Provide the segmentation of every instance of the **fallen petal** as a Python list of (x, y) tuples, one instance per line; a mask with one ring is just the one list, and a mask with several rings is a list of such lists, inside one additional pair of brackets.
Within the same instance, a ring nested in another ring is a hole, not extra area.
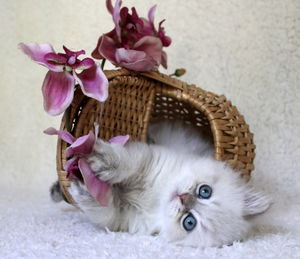
[(86, 185), (88, 190), (92, 197), (94, 197), (97, 202), (101, 205), (103, 206), (107, 206), (108, 204), (108, 198), (110, 187), (107, 183), (102, 181), (98, 178), (96, 177), (94, 173), (91, 169), (89, 165), (84, 158), (80, 158), (78, 163), (80, 170), (84, 180), (85, 185)]
[(45, 134), (50, 135), (58, 135), (61, 139), (69, 144), (71, 144), (75, 142), (76, 138), (72, 136), (69, 132), (61, 130), (56, 130), (55, 128), (51, 127), (43, 131)]
[(49, 53), (55, 53), (53, 48), (51, 44), (45, 43), (40, 44), (36, 43), (30, 43), (26, 44), (22, 43), (19, 43), (18, 46), (23, 52), (25, 54), (29, 57), (34, 61), (44, 66), (53, 71), (58, 72), (62, 72), (63, 68), (54, 64), (49, 63), (45, 58), (45, 55)]
[(126, 136), (118, 136), (114, 137), (107, 141), (110, 143), (117, 143), (123, 146), (124, 145), (126, 144), (130, 137), (129, 135), (124, 135)]
[(101, 70), (99, 65), (95, 64), (91, 68), (84, 70), (79, 74), (74, 73), (74, 76), (77, 80), (80, 85), (83, 92), (86, 96), (93, 98), (99, 101), (99, 102), (103, 102), (107, 99), (108, 95), (108, 80), (102, 70)]
[(48, 71), (44, 80), (43, 84), (42, 89), (44, 100), (44, 108), (47, 113), (51, 115), (57, 115), (65, 111), (72, 101), (74, 93), (74, 85), (75, 81), (72, 75), (68, 72), (58, 72)]
[(69, 157), (73, 155), (84, 155), (89, 154), (92, 152), (94, 144), (96, 140), (96, 138), (93, 132), (91, 130), (88, 135), (85, 135), (80, 137), (73, 142), (65, 151), (66, 158), (67, 157)]

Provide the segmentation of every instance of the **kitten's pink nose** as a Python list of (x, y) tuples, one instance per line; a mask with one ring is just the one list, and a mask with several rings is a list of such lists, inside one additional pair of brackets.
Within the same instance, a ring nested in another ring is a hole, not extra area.
[(190, 194), (188, 193), (184, 193), (179, 195), (178, 195), (180, 199), (182, 204), (184, 205), (188, 205), (186, 204), (188, 203), (190, 198)]

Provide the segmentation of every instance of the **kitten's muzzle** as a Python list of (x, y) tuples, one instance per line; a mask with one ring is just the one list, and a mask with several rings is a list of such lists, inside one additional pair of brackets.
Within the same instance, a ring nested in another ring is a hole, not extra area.
[(177, 196), (179, 197), (182, 204), (183, 205), (187, 208), (185, 209), (189, 209), (193, 208), (196, 201), (196, 199), (193, 194), (188, 193), (184, 193)]

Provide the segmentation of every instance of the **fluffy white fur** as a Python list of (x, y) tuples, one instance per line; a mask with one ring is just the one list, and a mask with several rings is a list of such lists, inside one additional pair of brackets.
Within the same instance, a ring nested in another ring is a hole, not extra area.
[[(173, 241), (180, 245), (200, 247), (228, 245), (237, 240), (242, 240), (248, 233), (250, 226), (248, 217), (264, 212), (269, 206), (269, 201), (262, 195), (254, 191), (240, 178), (238, 174), (221, 162), (215, 161), (211, 155), (212, 149), (208, 142), (199, 137), (192, 128), (178, 124), (163, 124), (155, 125), (151, 131), (150, 137), (156, 144), (149, 145), (137, 142), (130, 143), (124, 147), (118, 144), (109, 144), (99, 139), (94, 148), (94, 153), (87, 158), (93, 170), (100, 179), (107, 181), (112, 185), (108, 207), (100, 207), (89, 194), (84, 185), (77, 182), (72, 183), (70, 191), (80, 208), (96, 223), (113, 231), (126, 231), (130, 233), (157, 234), (168, 241)], [(181, 223), (189, 212), (197, 221), (196, 227), (191, 231), (186, 231)], [(212, 196), (208, 199), (204, 199), (198, 196), (197, 191), (202, 184), (208, 185), (213, 189)], [(180, 198), (184, 194), (188, 196), (191, 202), (185, 202)], [(194, 151), (199, 151), (200, 155)]]

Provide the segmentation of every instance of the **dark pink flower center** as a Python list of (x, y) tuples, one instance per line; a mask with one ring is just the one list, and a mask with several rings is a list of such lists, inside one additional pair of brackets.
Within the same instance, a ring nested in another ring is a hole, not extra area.
[(120, 43), (122, 48), (130, 49), (138, 40), (147, 35), (153, 35), (153, 33), (147, 30), (146, 32), (143, 19), (139, 17), (135, 8), (132, 8), (132, 14), (130, 14), (127, 7), (123, 7), (120, 11), (120, 21), (119, 25), (121, 29), (121, 41)]
[(83, 182), (83, 178), (79, 168), (78, 163), (77, 165), (73, 165), (68, 168), (67, 173), (67, 177), (71, 179), (77, 179)]
[(44, 58), (49, 64), (58, 66), (62, 66), (66, 72), (67, 71), (72, 72), (73, 69), (76, 69), (80, 67), (80, 68), (85, 69), (89, 68), (94, 65), (94, 61), (90, 58), (86, 58), (82, 60), (78, 59), (79, 55), (85, 54), (85, 50), (76, 51), (72, 51), (67, 48), (63, 46), (65, 53), (50, 53), (46, 54)]
[(163, 46), (168, 47), (171, 43), (171, 38), (165, 35), (164, 28), (161, 26), (164, 21), (163, 19), (159, 24), (159, 28), (157, 32), (154, 26), (151, 22), (144, 18), (139, 17), (137, 12), (134, 6), (131, 10), (131, 14), (129, 13), (129, 9), (126, 7), (122, 7), (119, 14), (120, 17), (120, 21), (118, 25), (115, 26), (119, 26), (121, 31), (120, 40), (117, 36), (116, 30), (114, 30), (110, 33), (109, 37), (113, 38), (116, 43), (118, 48), (132, 49), (135, 43), (145, 36), (155, 36), (159, 38), (162, 42)]
[(67, 63), (72, 66), (73, 65), (76, 63), (76, 56), (73, 56), (69, 57), (69, 58)]

